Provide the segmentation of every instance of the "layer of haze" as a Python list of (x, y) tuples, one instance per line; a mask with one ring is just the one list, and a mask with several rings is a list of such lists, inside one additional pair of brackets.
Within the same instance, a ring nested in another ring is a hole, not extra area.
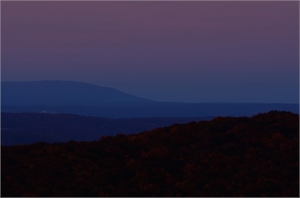
[(1, 73), (2, 81), (66, 80), (79, 81), (115, 88), (130, 94), (160, 101), (203, 102), (270, 102), (299, 103), (299, 2), (159, 2), (64, 2), (19, 2), (1, 2), (1, 32), (2, 36)]

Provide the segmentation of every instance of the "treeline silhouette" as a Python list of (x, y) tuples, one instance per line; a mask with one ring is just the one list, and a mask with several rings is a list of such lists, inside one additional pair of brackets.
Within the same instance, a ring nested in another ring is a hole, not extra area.
[(250, 117), (217, 117), (210, 121), (191, 122), (187, 124), (177, 124), (132, 135), (119, 134), (115, 136), (106, 136), (92, 142), (78, 142), (72, 141), (57, 144), (39, 143), (17, 146), (2, 146), (1, 171), (1, 196), (141, 196), (272, 196), (299, 197), (299, 115), (288, 112), (272, 111)]

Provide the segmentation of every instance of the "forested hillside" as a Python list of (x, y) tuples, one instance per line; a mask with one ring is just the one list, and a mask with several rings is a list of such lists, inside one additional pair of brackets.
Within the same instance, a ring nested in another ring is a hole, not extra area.
[(54, 144), (41, 143), (19, 146), (2, 146), (1, 171), (1, 196), (146, 196), (286, 196), (299, 197), (299, 115), (288, 112), (271, 111), (271, 112), (248, 117), (217, 117), (210, 121), (202, 121), (185, 124), (178, 124), (133, 135), (102, 136), (99, 141), (87, 142), (80, 142), (70, 141), (66, 143)]

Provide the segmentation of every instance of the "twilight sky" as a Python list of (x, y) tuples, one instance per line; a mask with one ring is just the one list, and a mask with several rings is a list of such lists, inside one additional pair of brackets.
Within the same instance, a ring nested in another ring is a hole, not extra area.
[(130, 94), (160, 101), (203, 102), (268, 102), (299, 103), (299, 2), (240, 2), (236, 1), (230, 2), (158, 2), (107, 2), (95, 1), (85, 2), (81, 1), (69, 2), (1, 2), (1, 81), (65, 80), (80, 81), (115, 88)]

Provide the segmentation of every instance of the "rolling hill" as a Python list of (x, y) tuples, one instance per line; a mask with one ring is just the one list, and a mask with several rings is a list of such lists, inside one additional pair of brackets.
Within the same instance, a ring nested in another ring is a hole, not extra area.
[(12, 145), (29, 144), (42, 141), (47, 143), (66, 142), (70, 140), (81, 141), (90, 141), (97, 140), (100, 136), (115, 135), (119, 133), (126, 134), (132, 134), (147, 130), (150, 130), (158, 127), (162, 127), (177, 123), (185, 123), (193, 121), (206, 120), (212, 119), (209, 117), (191, 117), (187, 118), (181, 117), (157, 118), (138, 118), (116, 119), (96, 117), (86, 116), (82, 116), (67, 114), (57, 114), (35, 113), (1, 113), (1, 145)]

